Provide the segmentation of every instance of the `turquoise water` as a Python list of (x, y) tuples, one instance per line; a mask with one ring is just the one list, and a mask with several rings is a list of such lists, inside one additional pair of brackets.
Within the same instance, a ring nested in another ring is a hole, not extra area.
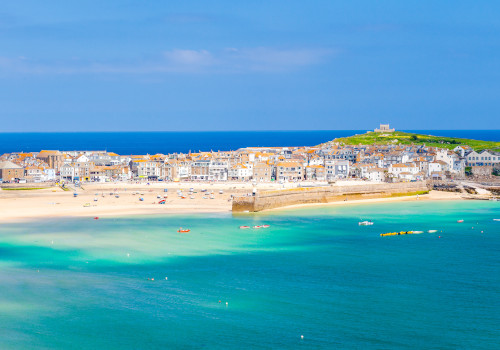
[[(210, 214), (183, 216), (149, 216), (122, 218), (49, 220), (19, 224), (1, 224), (0, 232), (0, 349), (139, 349), (251, 348), (284, 349), (302, 348), (371, 349), (493, 349), (500, 343), (500, 221), (500, 202), (418, 202), (409, 202), (286, 210), (263, 214)], [(438, 229), (437, 233), (380, 238), (380, 232)], [(239, 230), (237, 226), (269, 223), (271, 228), (258, 230)], [(375, 226), (359, 227), (359, 219), (373, 219)], [(175, 233), (180, 225), (193, 230), (188, 234)]]

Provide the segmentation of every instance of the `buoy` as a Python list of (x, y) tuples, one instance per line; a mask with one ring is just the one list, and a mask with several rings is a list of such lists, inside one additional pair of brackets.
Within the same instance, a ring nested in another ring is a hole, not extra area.
[(151, 278), (152, 281), (154, 281), (154, 278)]
[(226, 306), (228, 306), (228, 302), (226, 302)]
[(305, 336), (301, 335), (301, 339), (304, 339), (304, 337)]
[(165, 280), (168, 280), (168, 277), (165, 277)]
[(438, 236), (438, 238), (441, 238), (441, 236)]
[(127, 253), (127, 257), (130, 257), (130, 253)]

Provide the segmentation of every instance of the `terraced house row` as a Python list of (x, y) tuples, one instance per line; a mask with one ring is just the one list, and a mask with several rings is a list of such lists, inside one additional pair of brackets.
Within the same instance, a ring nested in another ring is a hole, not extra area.
[(53, 181), (93, 181), (97, 182), (118, 181), (238, 181), (269, 182), (332, 181), (348, 178), (356, 178), (381, 182), (416, 181), (430, 178), (439, 179), (463, 177), (466, 173), (488, 175), (500, 167), (500, 153), (489, 151), (477, 152), (466, 146), (458, 146), (452, 150), (416, 145), (366, 145), (348, 146), (331, 142), (318, 147), (250, 147), (228, 152), (209, 152), (144, 155), (119, 155), (113, 152), (97, 151), (69, 151), (47, 150), (28, 153), (14, 152), (0, 156), (0, 177), (3, 182), (18, 181), (36, 182)]

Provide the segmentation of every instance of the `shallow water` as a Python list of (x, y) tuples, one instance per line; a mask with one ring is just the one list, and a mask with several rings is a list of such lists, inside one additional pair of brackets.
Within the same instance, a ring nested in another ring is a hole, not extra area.
[[(48, 220), (19, 224), (0, 225), (0, 348), (7, 349), (46, 348), (54, 349), (213, 348), (380, 348), (491, 349), (499, 344), (500, 278), (500, 223), (492, 220), (500, 217), (500, 204), (496, 202), (414, 202), (306, 208), (256, 214), (206, 214), (93, 219), (89, 218)], [(382, 232), (437, 229), (438, 233), (387, 237), (379, 237)], [(271, 228), (258, 230), (239, 230), (240, 225), (255, 225), (269, 223)], [(359, 227), (360, 219), (373, 219), (376, 225)], [(191, 228), (189, 235), (175, 233), (180, 226)]]

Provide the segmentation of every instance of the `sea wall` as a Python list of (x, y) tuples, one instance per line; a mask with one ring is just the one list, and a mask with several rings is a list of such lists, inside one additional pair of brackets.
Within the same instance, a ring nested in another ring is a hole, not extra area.
[(408, 194), (414, 192), (427, 191), (429, 190), (427, 182), (410, 182), (406, 183), (398, 183), (364, 184), (344, 186), (336, 186), (336, 185), (321, 187), (299, 188), (283, 190), (269, 191), (258, 192), (255, 197), (234, 197), (232, 207), (233, 212), (245, 212), (243, 211), (255, 212), (297, 204), (320, 203), (325, 203), (348, 200), (356, 200), (370, 198), (381, 198)]
[(12, 190), (21, 189), (30, 189), (34, 188), (38, 189), (45, 188), (50, 188), (55, 186), (55, 183), (51, 182), (46, 182), (34, 183), (31, 182), (27, 183), (5, 183), (0, 185), (0, 190), (3, 189), (8, 189)]

